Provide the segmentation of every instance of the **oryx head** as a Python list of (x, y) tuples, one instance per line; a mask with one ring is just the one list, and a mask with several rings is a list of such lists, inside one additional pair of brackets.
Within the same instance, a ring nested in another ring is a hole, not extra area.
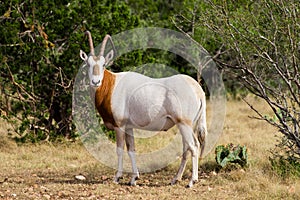
[[(88, 30), (84, 33), (88, 36), (89, 39), (90, 53), (88, 57), (87, 54), (81, 50), (80, 51), (80, 56), (81, 58), (85, 63), (89, 69), (89, 73), (90, 85), (94, 87), (97, 87), (101, 85), (104, 73), (105, 66), (107, 66), (112, 60), (114, 56), (114, 49), (113, 43), (111, 37), (108, 35), (105, 36), (101, 45), (100, 51), (98, 56), (95, 55), (93, 43), (92, 39), (91, 34)], [(113, 48), (104, 58), (104, 52), (106, 44), (108, 40), (110, 40), (112, 44)]]

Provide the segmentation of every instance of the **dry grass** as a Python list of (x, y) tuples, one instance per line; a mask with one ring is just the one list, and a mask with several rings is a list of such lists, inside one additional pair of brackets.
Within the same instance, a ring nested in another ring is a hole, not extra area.
[[(248, 149), (250, 166), (244, 170), (238, 168), (216, 173), (213, 154), (208, 155), (201, 163), (199, 182), (191, 189), (185, 188), (190, 174), (188, 169), (184, 175), (184, 180), (175, 186), (170, 186), (169, 182), (177, 170), (179, 162), (174, 163), (162, 170), (149, 174), (142, 174), (137, 187), (130, 187), (126, 185), (130, 175), (125, 176), (120, 185), (113, 184), (112, 181), (115, 171), (104, 166), (94, 159), (80, 143), (66, 144), (17, 145), (5, 137), (2, 129), (0, 134), (0, 199), (176, 199), (295, 199), (300, 199), (300, 181), (293, 178), (283, 180), (272, 171), (268, 159), (269, 151), (274, 145), (276, 141), (274, 128), (261, 121), (249, 119), (248, 115), (255, 115), (242, 101), (229, 101), (227, 105), (227, 111), (224, 131), (218, 144), (225, 144), (230, 143), (246, 145)], [(83, 174), (87, 179), (83, 181), (75, 180), (74, 175)], [(265, 105), (255, 99), (250, 100), (263, 109)], [(143, 142), (139, 141), (137, 148), (143, 148)], [(164, 143), (156, 139), (155, 144), (160, 145)], [(144, 146), (147, 150), (152, 145)]]

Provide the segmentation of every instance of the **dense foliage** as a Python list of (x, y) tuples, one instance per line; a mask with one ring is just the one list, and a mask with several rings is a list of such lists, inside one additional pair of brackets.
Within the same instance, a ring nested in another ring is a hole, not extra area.
[(22, 140), (31, 139), (32, 141), (49, 139), (53, 139), (61, 136), (71, 138), (76, 137), (73, 125), (71, 112), (72, 106), (72, 88), (74, 79), (81, 62), (78, 55), (80, 47), (88, 51), (87, 41), (83, 41), (83, 31), (92, 29), (95, 41), (100, 41), (106, 33), (112, 34), (136, 27), (139, 23), (139, 18), (131, 14), (131, 10), (125, 3), (114, 1), (92, 1), (84, 0), (62, 1), (33, 1), (29, 0), (19, 1), (0, 1), (0, 40), (1, 82), (0, 86), (1, 96), (1, 116), (17, 124), (15, 131), (19, 134), (17, 138)]

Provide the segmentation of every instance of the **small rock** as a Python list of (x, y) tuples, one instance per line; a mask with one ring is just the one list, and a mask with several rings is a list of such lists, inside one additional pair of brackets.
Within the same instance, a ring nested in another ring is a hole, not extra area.
[(82, 175), (76, 175), (75, 178), (77, 180), (83, 181), (86, 180), (86, 177)]
[(40, 190), (41, 189), (45, 192), (49, 191), (47, 190), (49, 189), (44, 186), (40, 186)]
[(288, 187), (288, 192), (292, 194), (295, 193), (295, 186), (292, 186)]
[(208, 187), (208, 191), (211, 191), (213, 188), (209, 186)]
[(148, 184), (149, 182), (150, 184), (150, 181), (146, 179), (146, 180), (143, 181)]

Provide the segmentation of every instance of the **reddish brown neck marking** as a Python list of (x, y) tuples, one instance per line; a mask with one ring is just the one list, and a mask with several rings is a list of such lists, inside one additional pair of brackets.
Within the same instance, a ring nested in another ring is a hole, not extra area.
[(95, 94), (95, 105), (103, 120), (106, 125), (112, 125), (116, 127), (117, 126), (112, 113), (111, 101), (112, 95), (113, 90), (116, 76), (109, 71), (105, 69), (103, 78), (101, 86), (98, 87)]

